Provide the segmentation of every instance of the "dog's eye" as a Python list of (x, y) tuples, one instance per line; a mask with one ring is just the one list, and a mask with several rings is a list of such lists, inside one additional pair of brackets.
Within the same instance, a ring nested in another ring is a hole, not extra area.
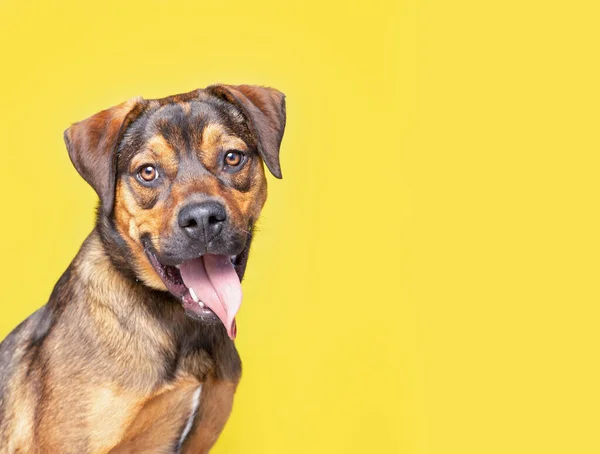
[(225, 164), (230, 167), (238, 167), (243, 161), (244, 156), (241, 152), (237, 151), (231, 151), (227, 152), (224, 158)]
[(147, 182), (151, 182), (157, 179), (159, 175), (157, 170), (154, 166), (148, 165), (146, 165), (141, 168), (138, 172), (139, 177), (144, 181)]

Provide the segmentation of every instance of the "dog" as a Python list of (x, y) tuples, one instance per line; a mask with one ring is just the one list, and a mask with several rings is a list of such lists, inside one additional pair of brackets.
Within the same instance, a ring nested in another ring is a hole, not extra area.
[(281, 178), (279, 152), (286, 122), (285, 96), (275, 89), (256, 86), (219, 84), (187, 93), (154, 100), (135, 98), (72, 125), (64, 134), (67, 150), (74, 167), (99, 196), (95, 227), (64, 274), (56, 284), (47, 304), (24, 321), (0, 345), (0, 453), (206, 453), (212, 448), (229, 416), (241, 371), (241, 362), (233, 341), (237, 331), (235, 317), (242, 299), (240, 283), (246, 268), (254, 225), (268, 196), (264, 164), (275, 177)]

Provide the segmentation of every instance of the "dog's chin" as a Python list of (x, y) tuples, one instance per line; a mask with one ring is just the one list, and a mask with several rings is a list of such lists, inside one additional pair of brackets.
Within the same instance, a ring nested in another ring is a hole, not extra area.
[(186, 314), (191, 318), (204, 323), (213, 324), (223, 323), (230, 337), (235, 338), (236, 332), (235, 315), (241, 302), (241, 289), (238, 284), (244, 276), (250, 244), (250, 237), (243, 250), (235, 256), (208, 254), (183, 260), (178, 265), (168, 265), (162, 262), (159, 255), (149, 239), (143, 241), (144, 250), (155, 271), (162, 281), (167, 290), (181, 302)]

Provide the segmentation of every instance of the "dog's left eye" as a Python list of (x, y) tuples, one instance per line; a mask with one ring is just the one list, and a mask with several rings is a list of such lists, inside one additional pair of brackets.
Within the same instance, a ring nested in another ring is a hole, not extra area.
[(138, 170), (138, 174), (139, 178), (145, 182), (151, 182), (157, 179), (159, 175), (159, 174), (157, 170), (154, 166), (150, 165), (145, 165), (147, 166), (144, 166)]
[(241, 152), (237, 151), (228, 151), (225, 155), (224, 160), (226, 165), (230, 167), (237, 167), (241, 165), (243, 161), (244, 157), (244, 156)]

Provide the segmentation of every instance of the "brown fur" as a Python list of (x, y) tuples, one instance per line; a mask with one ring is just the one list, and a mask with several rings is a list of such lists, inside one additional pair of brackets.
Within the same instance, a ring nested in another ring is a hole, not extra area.
[[(275, 90), (257, 87), (212, 86), (207, 89), (157, 100), (133, 99), (74, 125), (64, 136), (75, 167), (100, 196), (97, 225), (55, 287), (48, 303), (27, 319), (0, 344), (0, 453), (119, 453), (138, 452), (167, 453), (208, 453), (228, 419), (242, 367), (234, 345), (221, 325), (199, 323), (186, 316), (179, 301), (169, 292), (147, 257), (142, 240), (149, 237), (160, 253), (177, 234), (177, 213), (184, 204), (199, 198), (217, 198), (226, 206), (232, 231), (247, 242), (239, 273), (243, 274), (253, 225), (266, 201), (266, 182), (262, 159), (276, 176), (280, 176), (278, 154), (285, 118), (283, 96)], [(169, 184), (160, 188), (138, 185), (132, 175), (149, 161), (159, 166)], [(222, 174), (219, 165), (224, 149), (248, 152), (248, 164), (235, 174)], [(191, 399), (201, 386), (199, 409), (194, 410)], [(179, 440), (189, 420), (192, 426), (187, 438)], [(157, 129), (141, 127), (152, 118)]]

